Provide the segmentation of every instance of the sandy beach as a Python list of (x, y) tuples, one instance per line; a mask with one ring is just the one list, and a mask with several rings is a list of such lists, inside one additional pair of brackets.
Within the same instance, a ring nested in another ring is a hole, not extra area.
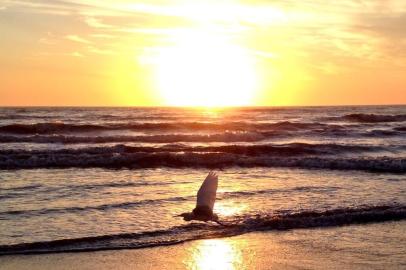
[(114, 269), (118, 270), (131, 269), (145, 270), (150, 269), (404, 269), (406, 265), (406, 237), (403, 233), (406, 227), (406, 221), (381, 223), (365, 225), (354, 225), (335, 228), (311, 229), (303, 229), (286, 231), (262, 232), (251, 233), (234, 237), (192, 241), (175, 245), (141, 249), (92, 252), (66, 253), (39, 255), (0, 256), (0, 268), (4, 270), (21, 269)]

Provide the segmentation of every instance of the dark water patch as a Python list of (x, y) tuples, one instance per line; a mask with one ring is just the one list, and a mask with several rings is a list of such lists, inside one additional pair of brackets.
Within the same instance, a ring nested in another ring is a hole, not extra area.
[(39, 193), (44, 186), (40, 184), (33, 184), (24, 186), (9, 187), (1, 188), (0, 193), (0, 200), (12, 199), (13, 198), (23, 197), (25, 196), (29, 193)]
[(218, 193), (217, 195), (219, 200), (223, 199), (243, 197), (250, 196), (254, 196), (268, 194), (292, 194), (297, 192), (300, 193), (328, 193), (335, 192), (341, 188), (339, 187), (332, 187), (306, 186), (302, 186), (298, 187), (291, 188), (273, 189), (258, 190), (248, 191), (242, 191), (226, 192)]
[(43, 185), (39, 184), (33, 184), (24, 186), (8, 187), (4, 187), (0, 190), (3, 192), (4, 191), (8, 192), (11, 191), (17, 191), (34, 190), (43, 187)]
[(78, 185), (68, 185), (64, 186), (64, 188), (71, 189), (85, 190), (89, 190), (107, 188), (133, 188), (137, 187), (154, 186), (161, 186), (174, 185), (189, 184), (194, 182), (188, 181), (184, 181), (162, 182), (149, 182), (145, 181), (139, 182), (140, 181), (135, 181), (133, 182), (121, 182), (99, 183), (84, 184)]
[(406, 121), (406, 114), (397, 114), (393, 115), (383, 114), (370, 114), (358, 113), (355, 113), (351, 114), (347, 114), (342, 116), (336, 117), (330, 117), (325, 119), (330, 120), (341, 120), (353, 122), (366, 123), (370, 123), (391, 122), (401, 122)]
[(59, 208), (28, 209), (26, 210), (12, 210), (8, 211), (0, 212), (0, 218), (6, 218), (10, 216), (15, 216), (17, 215), (27, 217), (41, 215), (57, 214), (70, 213), (78, 213), (86, 211), (106, 211), (114, 209), (119, 209), (123, 210), (132, 208), (144, 205), (148, 205), (157, 204), (164, 202), (177, 202), (186, 201), (192, 198), (192, 196), (188, 197), (175, 197), (159, 199), (155, 199), (136, 201), (132, 202), (114, 203), (98, 205), (90, 206), (79, 206)]
[(127, 249), (132, 249), (168, 245), (180, 243), (187, 241), (202, 239), (234, 236), (250, 232), (261, 231), (320, 228), (357, 224), (363, 224), (390, 221), (406, 220), (406, 206), (402, 205), (371, 205), (348, 208), (339, 208), (322, 211), (302, 211), (296, 212), (292, 211), (283, 214), (255, 215), (236, 216), (222, 221), (225, 225), (217, 225), (205, 223), (190, 223), (185, 225), (177, 226), (168, 229), (135, 233), (125, 233), (113, 235), (103, 235), (99, 236), (57, 240), (44, 242), (24, 243), (12, 245), (4, 245), (0, 246), (0, 255), (25, 254), (55, 253), (60, 252), (78, 252), (102, 250)]
[(401, 182), (406, 181), (406, 178), (390, 178), (388, 179), (387, 180), (387, 181), (392, 182)]
[(26, 124), (12, 124), (8, 125), (0, 126), (0, 132), (4, 133), (21, 134), (41, 134), (67, 132), (84, 132), (99, 131), (108, 129), (108, 127), (102, 125), (88, 124), (73, 124), (59, 123), (50, 122), (46, 123)]
[(171, 122), (149, 122), (127, 123), (93, 124), (71, 124), (59, 122), (49, 122), (30, 124), (12, 124), (0, 126), (0, 133), (15, 134), (57, 134), (75, 132), (85, 133), (88, 132), (96, 132), (118, 130), (149, 131), (153, 130), (170, 131), (188, 130), (191, 131), (247, 131), (270, 130), (281, 130), (290, 131), (321, 128), (328, 126), (327, 124), (312, 122), (307, 123), (301, 122), (293, 122), (285, 121), (273, 123), (261, 123), (245, 121), (221, 122), (196, 122), (175, 121)]
[[(255, 142), (267, 139), (263, 134), (255, 132), (225, 132), (221, 133), (202, 135), (180, 134), (165, 134), (141, 136), (118, 135), (112, 136), (81, 136), (59, 135), (38, 135), (26, 136), (4, 135), (0, 135), (0, 143), (43, 143), (47, 144), (52, 143), (75, 144), (84, 143), (90, 144), (105, 143), (135, 142), (152, 143), (165, 143), (188, 142)], [(275, 132), (271, 135), (269, 131), (267, 137), (280, 135)]]
[(391, 130), (380, 130), (376, 129), (378, 130), (372, 130), (365, 134), (367, 136), (380, 137), (393, 136), (397, 136), (401, 134), (397, 131)]
[(137, 194), (135, 189), (139, 187), (154, 186), (163, 186), (176, 185), (189, 184), (194, 182), (187, 181), (159, 182), (148, 182), (144, 181), (140, 182), (133, 181), (135, 182), (121, 182), (101, 183), (81, 184), (75, 185), (71, 185), (67, 184), (61, 187), (48, 187), (42, 186), (42, 189), (34, 188), (25, 188), (19, 191), (14, 190), (10, 188), (5, 190), (6, 194), (0, 194), (0, 199), (6, 199), (19, 198), (29, 196), (33, 194), (37, 195), (42, 194), (52, 194), (53, 199), (59, 198), (70, 197), (76, 195), (84, 196), (85, 192), (98, 192), (103, 189), (116, 188), (121, 188), (134, 193), (132, 194)]
[(399, 131), (406, 131), (406, 126), (401, 126), (403, 127), (395, 127), (394, 130)]
[(28, 113), (24, 114), (8, 114), (0, 115), (0, 120), (27, 120), (34, 119), (42, 121), (46, 120), (51, 121), (51, 119), (55, 119), (58, 118), (58, 115), (53, 115), (37, 114), (33, 114)]

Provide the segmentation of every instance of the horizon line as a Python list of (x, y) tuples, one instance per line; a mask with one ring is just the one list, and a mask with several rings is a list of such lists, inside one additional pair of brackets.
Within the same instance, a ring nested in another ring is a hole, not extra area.
[(191, 109), (221, 109), (244, 108), (272, 108), (295, 107), (344, 107), (367, 106), (372, 106), (370, 107), (379, 106), (406, 106), (406, 103), (394, 103), (390, 104), (351, 104), (317, 105), (263, 105), (231, 106), (181, 106), (159, 105), (0, 105), (0, 108), (156, 108)]

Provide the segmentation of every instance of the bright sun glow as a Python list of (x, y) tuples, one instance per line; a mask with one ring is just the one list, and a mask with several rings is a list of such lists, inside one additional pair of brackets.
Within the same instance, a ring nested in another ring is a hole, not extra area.
[(161, 49), (155, 61), (156, 65), (156, 79), (159, 90), (166, 104), (173, 106), (200, 106), (204, 107), (237, 106), (252, 105), (255, 89), (256, 91), (256, 80), (253, 60), (247, 51), (229, 42), (223, 37), (213, 34), (196, 31), (192, 33), (183, 34), (176, 36), (175, 45), (171, 47), (166, 47)]

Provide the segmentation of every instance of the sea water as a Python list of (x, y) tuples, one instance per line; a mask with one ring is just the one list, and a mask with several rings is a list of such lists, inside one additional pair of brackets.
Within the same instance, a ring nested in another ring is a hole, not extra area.
[[(336, 107), (229, 108), (225, 109), (137, 108), (0, 108), (0, 253), (5, 254), (136, 248), (173, 244), (196, 239), (238, 235), (248, 232), (333, 227), (345, 225), (391, 222), (402, 222), (406, 217), (406, 106), (348, 106)], [(176, 215), (194, 209), (197, 191), (206, 175), (212, 169), (220, 175), (215, 211), (226, 226), (208, 223), (186, 222)]]

